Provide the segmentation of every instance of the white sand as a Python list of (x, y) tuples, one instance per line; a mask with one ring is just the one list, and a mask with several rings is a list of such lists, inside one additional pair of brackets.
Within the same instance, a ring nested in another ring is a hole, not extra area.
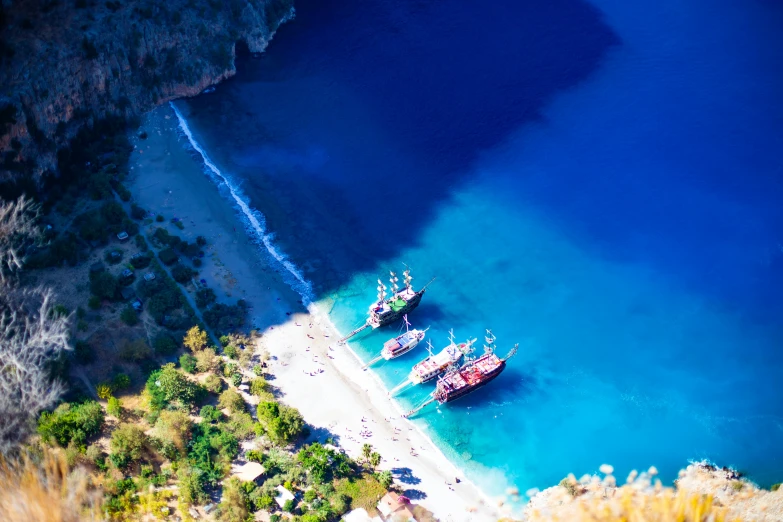
[[(369, 443), (384, 457), (380, 469), (394, 469), (395, 481), (405, 490), (412, 490), (413, 500), (430, 510), (443, 522), (498, 520), (500, 511), (445, 458), (429, 440), (404, 419), (372, 372), (364, 370), (348, 347), (336, 345), (339, 335), (313, 305), (307, 314), (299, 303), (300, 297), (283, 282), (280, 272), (284, 268), (275, 262), (272, 266), (260, 260), (257, 247), (246, 234), (237, 213), (203, 172), (200, 159), (187, 152), (176, 131), (177, 120), (167, 105), (146, 116), (142, 129), (148, 131), (149, 139), (135, 141), (138, 147), (131, 160), (133, 179), (131, 190), (136, 201), (144, 208), (165, 215), (167, 224), (171, 217), (178, 217), (186, 224), (183, 231), (167, 226), (171, 232), (191, 241), (203, 234), (209, 241), (209, 250), (199, 277), (207, 280), (223, 303), (245, 298), (252, 306), (252, 324), (264, 333), (260, 342), (274, 358), (271, 362), (272, 384), (282, 392), (282, 401), (299, 409), (307, 422), (315, 428), (313, 436), (323, 441), (331, 434), (352, 457), (360, 457), (362, 444)], [(371, 431), (371, 437), (360, 437), (361, 431)]]

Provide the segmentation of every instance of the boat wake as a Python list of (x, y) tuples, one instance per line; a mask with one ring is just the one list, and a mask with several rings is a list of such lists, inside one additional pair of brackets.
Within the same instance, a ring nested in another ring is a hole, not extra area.
[(201, 145), (197, 142), (184, 117), (172, 101), (170, 105), (177, 117), (180, 128), (192, 147), (202, 158), (205, 172), (218, 184), (226, 187), (237, 209), (241, 212), (244, 222), (254, 241), (259, 247), (263, 246), (267, 253), (286, 269), (285, 281), (302, 297), (302, 302), (306, 306), (313, 302), (314, 296), (311, 283), (305, 279), (301, 271), (273, 242), (273, 235), (266, 232), (264, 216), (257, 210), (251, 208), (238, 186), (231, 181), (227, 174), (223, 173), (211, 160)]

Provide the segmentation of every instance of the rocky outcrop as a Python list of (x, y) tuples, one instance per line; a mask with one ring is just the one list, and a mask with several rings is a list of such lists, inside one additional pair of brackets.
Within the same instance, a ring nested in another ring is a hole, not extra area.
[(233, 75), (236, 44), (242, 41), (251, 52), (263, 52), (279, 25), (293, 15), (293, 0), (112, 0), (0, 0), (0, 128), (0, 182), (29, 173), (38, 179), (46, 172), (56, 173), (57, 153), (82, 127), (110, 115), (133, 116), (172, 99), (195, 95), (211, 85)]

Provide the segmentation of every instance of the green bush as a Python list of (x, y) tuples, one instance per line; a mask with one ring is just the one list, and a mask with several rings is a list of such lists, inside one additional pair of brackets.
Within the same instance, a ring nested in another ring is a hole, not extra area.
[(249, 440), (255, 437), (255, 423), (251, 415), (245, 412), (237, 412), (232, 414), (228, 420), (224, 425), (225, 429), (239, 440)]
[(216, 375), (211, 374), (206, 377), (203, 384), (207, 391), (217, 394), (222, 391), (222, 379)]
[(202, 472), (205, 483), (215, 485), (225, 477), (230, 468), (230, 462), (238, 455), (239, 444), (235, 436), (216, 425), (206, 423), (194, 424), (193, 435), (188, 458), (191, 464)]
[(260, 365), (257, 364), (253, 366), (252, 370), (255, 375), (260, 377), (263, 376), (264, 372), (264, 368)]
[(146, 211), (141, 207), (135, 203), (131, 203), (131, 218), (138, 220), (144, 219), (146, 215)]
[(119, 373), (112, 378), (112, 390), (116, 391), (122, 390), (128, 388), (131, 384), (131, 380), (129, 376), (123, 373)]
[(104, 424), (104, 411), (100, 404), (94, 401), (89, 401), (82, 404), (75, 404), (63, 403), (52, 412), (43, 412), (39, 418), (38, 432), (46, 442), (56, 442), (62, 446), (66, 446), (72, 441), (79, 445), (83, 445), (87, 438), (98, 433)]
[(88, 300), (88, 307), (91, 309), (96, 310), (100, 308), (101, 306), (101, 298), (95, 295), (91, 295)]
[(122, 408), (120, 400), (115, 397), (110, 397), (107, 401), (107, 412), (114, 417), (121, 418)]
[(237, 359), (239, 355), (239, 351), (237, 347), (231, 344), (227, 345), (229, 346), (224, 347), (223, 352), (226, 356), (232, 359)]
[(248, 450), (245, 455), (247, 460), (251, 462), (264, 463), (264, 453), (260, 450)]
[(196, 274), (196, 272), (189, 268), (179, 263), (177, 263), (171, 270), (172, 278), (179, 283), (184, 284), (190, 281)]
[(205, 422), (210, 423), (214, 423), (220, 421), (223, 417), (223, 413), (212, 405), (205, 405), (200, 409), (199, 415)]
[(282, 509), (287, 512), (291, 513), (294, 511), (295, 505), (294, 501), (289, 499), (284, 504)]
[(210, 327), (220, 332), (232, 331), (243, 326), (247, 318), (248, 312), (248, 304), (243, 300), (238, 300), (237, 305), (231, 306), (220, 303), (216, 303), (203, 313), (204, 320)]
[[(196, 293), (196, 303), (197, 307), (201, 309), (205, 308), (216, 301), (216, 295), (214, 291), (210, 288), (201, 288)], [(223, 344), (223, 340), (224, 336), (228, 341), (228, 337), (222, 335), (221, 339), (221, 343), (224, 347), (227, 344)]]
[(196, 244), (201, 247), (205, 246), (207, 243), (207, 241), (205, 237), (200, 235), (196, 237)]
[(779, 490), (781, 486), (781, 483), (775, 483), (777, 484), (773, 484), (770, 488), (770, 491), (774, 492)]
[(393, 480), (392, 474), (389, 470), (385, 470), (377, 473), (377, 478), (382, 487), (387, 490), (391, 487)]
[(142, 429), (135, 425), (131, 424), (122, 424), (112, 432), (110, 443), (111, 451), (110, 458), (117, 468), (123, 468), (132, 462), (140, 460), (147, 438)]
[(226, 408), (232, 412), (245, 412), (245, 403), (241, 395), (236, 391), (232, 389), (227, 389), (220, 394), (218, 405), (219, 404), (220, 408)]
[(264, 378), (260, 377), (253, 379), (250, 383), (250, 393), (254, 395), (259, 396), (268, 391), (268, 384)]
[(294, 408), (274, 402), (260, 402), (257, 408), (257, 413), (259, 422), (272, 442), (278, 444), (290, 443), (300, 436), (304, 427), (304, 421), (299, 411)]
[(138, 315), (136, 311), (133, 307), (129, 305), (124, 308), (121, 313), (120, 317), (123, 322), (129, 326), (134, 326), (139, 323), (139, 319)]
[(135, 240), (136, 245), (138, 249), (142, 252), (146, 252), (149, 251), (149, 247), (145, 239), (142, 235), (136, 235)]
[(157, 254), (162, 263), (167, 266), (171, 265), (177, 262), (178, 256), (176, 252), (171, 248), (167, 248), (162, 250)]
[(203, 397), (203, 389), (191, 382), (175, 369), (174, 364), (170, 363), (163, 366), (161, 370), (154, 371), (150, 376), (146, 384), (146, 389), (150, 398), (150, 405), (153, 410), (160, 410), (169, 405), (187, 407), (191, 406)]
[(241, 373), (236, 373), (232, 374), (231, 379), (233, 386), (237, 387), (241, 385), (243, 377), (242, 377)]
[(196, 358), (188, 353), (182, 355), (179, 359), (180, 365), (184, 371), (191, 374), (195, 373), (196, 369)]
[(156, 355), (169, 355), (175, 353), (178, 347), (177, 342), (169, 334), (161, 333), (155, 337), (153, 344)]
[(121, 359), (128, 362), (138, 362), (148, 358), (151, 356), (151, 350), (144, 339), (139, 338), (132, 341), (126, 341), (120, 348), (118, 354)]
[(90, 290), (93, 295), (103, 299), (114, 300), (118, 294), (119, 284), (117, 278), (104, 271), (102, 272), (91, 272), (89, 277), (90, 281)]
[(164, 216), (159, 214), (158, 214), (155, 219), (158, 222), (164, 222), (165, 220)]
[(95, 360), (95, 355), (94, 351), (90, 345), (86, 341), (80, 340), (75, 341), (74, 355), (75, 359), (78, 363), (83, 364), (89, 364)]

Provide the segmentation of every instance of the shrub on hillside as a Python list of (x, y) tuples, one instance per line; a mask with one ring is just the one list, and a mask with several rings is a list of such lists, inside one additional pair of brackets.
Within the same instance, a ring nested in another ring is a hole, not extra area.
[(129, 362), (138, 362), (151, 356), (151, 350), (144, 339), (140, 338), (132, 341), (126, 341), (121, 347), (119, 351), (119, 357), (123, 360)]
[(117, 278), (107, 272), (103, 271), (104, 272), (91, 272), (89, 277), (90, 283), (90, 289), (91, 293), (99, 298), (104, 299), (113, 300), (117, 297), (119, 286)]
[(232, 389), (229, 389), (222, 392), (220, 395), (218, 403), (221, 408), (226, 408), (232, 412), (241, 412), (245, 411), (245, 402), (241, 395), (236, 391)]
[(130, 306), (126, 306), (121, 312), (120, 317), (123, 322), (129, 326), (134, 326), (139, 323), (139, 319), (138, 314), (134, 308)]
[(107, 412), (111, 415), (115, 417), (120, 418), (122, 413), (122, 408), (121, 403), (119, 399), (115, 397), (110, 397), (107, 401)]
[(203, 389), (191, 382), (173, 366), (170, 362), (151, 374), (146, 384), (146, 390), (150, 399), (150, 405), (153, 410), (160, 410), (170, 405), (176, 407), (190, 407), (203, 397)]
[(178, 261), (178, 256), (176, 252), (171, 248), (167, 248), (162, 250), (157, 254), (162, 263), (167, 266), (171, 265)]
[(187, 353), (180, 356), (179, 362), (182, 369), (188, 373), (195, 373), (196, 369), (196, 358), (192, 355)]
[(188, 330), (183, 340), (183, 345), (191, 350), (191, 351), (196, 352), (205, 348), (208, 341), (208, 334), (197, 326), (194, 326)]
[(206, 390), (211, 393), (219, 394), (222, 390), (223, 384), (222, 379), (216, 375), (211, 374), (204, 380), (203, 384)]
[(250, 393), (254, 395), (259, 396), (268, 391), (268, 384), (265, 379), (261, 377), (257, 377), (250, 382)]
[(220, 421), (223, 417), (223, 413), (218, 409), (211, 405), (205, 405), (200, 409), (199, 415), (205, 422), (210, 423), (214, 423)]
[(134, 219), (139, 220), (143, 219), (146, 215), (146, 211), (141, 207), (138, 205), (132, 202), (131, 207), (131, 217)]
[(81, 340), (77, 340), (75, 343), (74, 354), (75, 359), (77, 363), (84, 364), (89, 364), (95, 360), (95, 353), (90, 344), (85, 341)]
[(223, 354), (232, 359), (237, 359), (239, 355), (239, 351), (237, 347), (231, 344), (228, 345), (223, 348)]
[(131, 424), (122, 424), (112, 432), (110, 443), (111, 452), (110, 458), (116, 467), (123, 468), (132, 462), (140, 460), (147, 438), (142, 429), (135, 425)]
[(204, 348), (202, 351), (195, 352), (196, 366), (199, 372), (219, 372), (222, 364), (222, 360), (216, 356), (214, 348)]
[(216, 295), (214, 291), (210, 288), (201, 288), (196, 293), (196, 303), (197, 307), (201, 309), (205, 308), (211, 304), (216, 301)]
[(98, 433), (104, 424), (104, 414), (103, 409), (99, 403), (92, 401), (81, 404), (75, 404), (63, 403), (52, 412), (43, 412), (39, 418), (38, 431), (44, 440), (50, 442), (56, 442), (62, 446), (66, 446), (72, 441), (80, 445), (84, 444), (87, 438)]
[(178, 346), (176, 341), (169, 334), (161, 333), (155, 337), (153, 344), (156, 355), (168, 355), (172, 354), (176, 351)]
[(174, 280), (182, 284), (189, 282), (197, 273), (191, 269), (179, 263), (178, 263), (172, 268), (171, 273)]
[(274, 402), (261, 402), (257, 408), (257, 413), (259, 422), (272, 442), (278, 444), (283, 444), (292, 442), (301, 435), (304, 427), (304, 421), (299, 411), (294, 408)]
[(180, 411), (169, 411), (163, 410), (155, 423), (154, 430), (154, 435), (161, 441), (164, 453), (170, 458), (175, 458), (177, 454), (184, 455), (187, 450), (187, 445), (191, 437), (191, 432), (193, 424), (188, 414)]

